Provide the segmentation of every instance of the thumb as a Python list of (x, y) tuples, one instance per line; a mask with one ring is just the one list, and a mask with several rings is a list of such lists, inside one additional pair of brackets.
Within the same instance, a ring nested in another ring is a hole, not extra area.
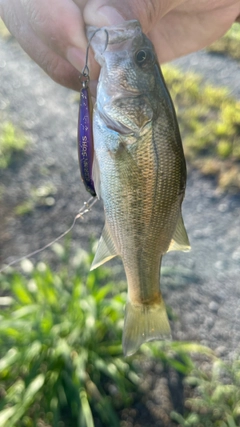
[[(147, 32), (152, 23), (151, 16), (154, 16), (151, 12), (151, 8), (155, 8), (154, 4), (158, 6), (159, 0), (153, 0), (149, 1), (143, 0), (88, 0), (83, 11), (83, 17), (85, 25), (92, 25), (98, 27), (117, 25), (121, 24), (127, 20), (137, 19), (140, 22), (144, 32)], [(93, 80), (97, 78), (99, 73), (99, 68), (94, 59), (92, 52), (90, 50), (89, 55), (89, 63), (92, 79)], [(96, 87), (96, 82), (91, 81), (90, 87), (93, 94)]]
[(137, 19), (141, 24), (143, 32), (147, 34), (165, 15), (178, 6), (186, 2), (186, 0), (88, 0), (84, 9), (83, 16), (86, 25), (92, 25), (98, 27), (116, 25), (120, 24), (125, 20)]
[[(100, 28), (104, 26), (118, 25), (122, 23), (126, 20), (137, 19), (134, 15), (131, 8), (128, 4), (128, 0), (88, 0), (85, 7), (83, 11), (83, 17), (85, 25), (92, 25)], [(96, 90), (96, 80), (99, 74), (99, 67), (94, 58), (93, 53), (90, 49), (89, 56), (89, 65), (91, 77), (90, 86), (91, 93), (95, 96)]]
[(131, 2), (127, 0), (89, 0), (84, 8), (83, 17), (86, 25), (92, 25), (98, 27), (116, 25), (120, 24), (126, 20), (137, 19), (132, 10)]

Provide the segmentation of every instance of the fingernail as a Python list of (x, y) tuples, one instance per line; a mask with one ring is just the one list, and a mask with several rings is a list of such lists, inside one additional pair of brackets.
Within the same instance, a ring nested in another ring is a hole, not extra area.
[(96, 12), (98, 22), (100, 21), (100, 24), (98, 23), (98, 26), (112, 25), (116, 25), (120, 24), (125, 21), (124, 17), (114, 8), (110, 6), (101, 6)]

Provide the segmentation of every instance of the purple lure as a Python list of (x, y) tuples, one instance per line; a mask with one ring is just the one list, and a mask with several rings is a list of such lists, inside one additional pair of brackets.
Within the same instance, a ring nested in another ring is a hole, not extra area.
[(78, 151), (80, 170), (82, 179), (86, 189), (92, 196), (96, 196), (96, 194), (92, 177), (92, 169), (94, 148), (93, 143), (92, 120), (92, 113), (91, 96), (88, 87), (84, 84), (80, 92), (79, 118), (78, 123)]

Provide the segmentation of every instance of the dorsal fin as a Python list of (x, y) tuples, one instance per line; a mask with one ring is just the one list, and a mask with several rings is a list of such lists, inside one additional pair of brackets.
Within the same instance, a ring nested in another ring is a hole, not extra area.
[(103, 231), (98, 244), (97, 250), (90, 269), (91, 271), (96, 268), (103, 264), (114, 257), (118, 255), (118, 253), (112, 238), (108, 229), (107, 224), (105, 224)]
[(190, 250), (191, 248), (186, 230), (184, 224), (182, 217), (182, 214), (180, 214), (177, 224), (176, 228), (171, 241), (167, 252), (176, 250), (180, 251), (184, 251), (186, 252)]

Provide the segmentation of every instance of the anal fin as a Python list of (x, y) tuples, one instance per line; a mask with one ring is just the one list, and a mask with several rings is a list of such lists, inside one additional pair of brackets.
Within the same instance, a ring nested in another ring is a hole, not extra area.
[(135, 353), (143, 343), (155, 340), (171, 339), (171, 331), (168, 319), (164, 302), (161, 299), (160, 303), (153, 305), (134, 305), (128, 300), (125, 311), (125, 318), (123, 336), (122, 342), (124, 355), (129, 356)]
[(177, 250), (186, 252), (190, 250), (191, 248), (186, 230), (184, 224), (182, 216), (182, 214), (180, 214), (177, 224), (176, 228), (171, 241), (167, 252)]
[(99, 241), (96, 253), (91, 266), (90, 271), (91, 271), (118, 255), (118, 253), (112, 238), (108, 229), (107, 224), (105, 224), (102, 234)]

